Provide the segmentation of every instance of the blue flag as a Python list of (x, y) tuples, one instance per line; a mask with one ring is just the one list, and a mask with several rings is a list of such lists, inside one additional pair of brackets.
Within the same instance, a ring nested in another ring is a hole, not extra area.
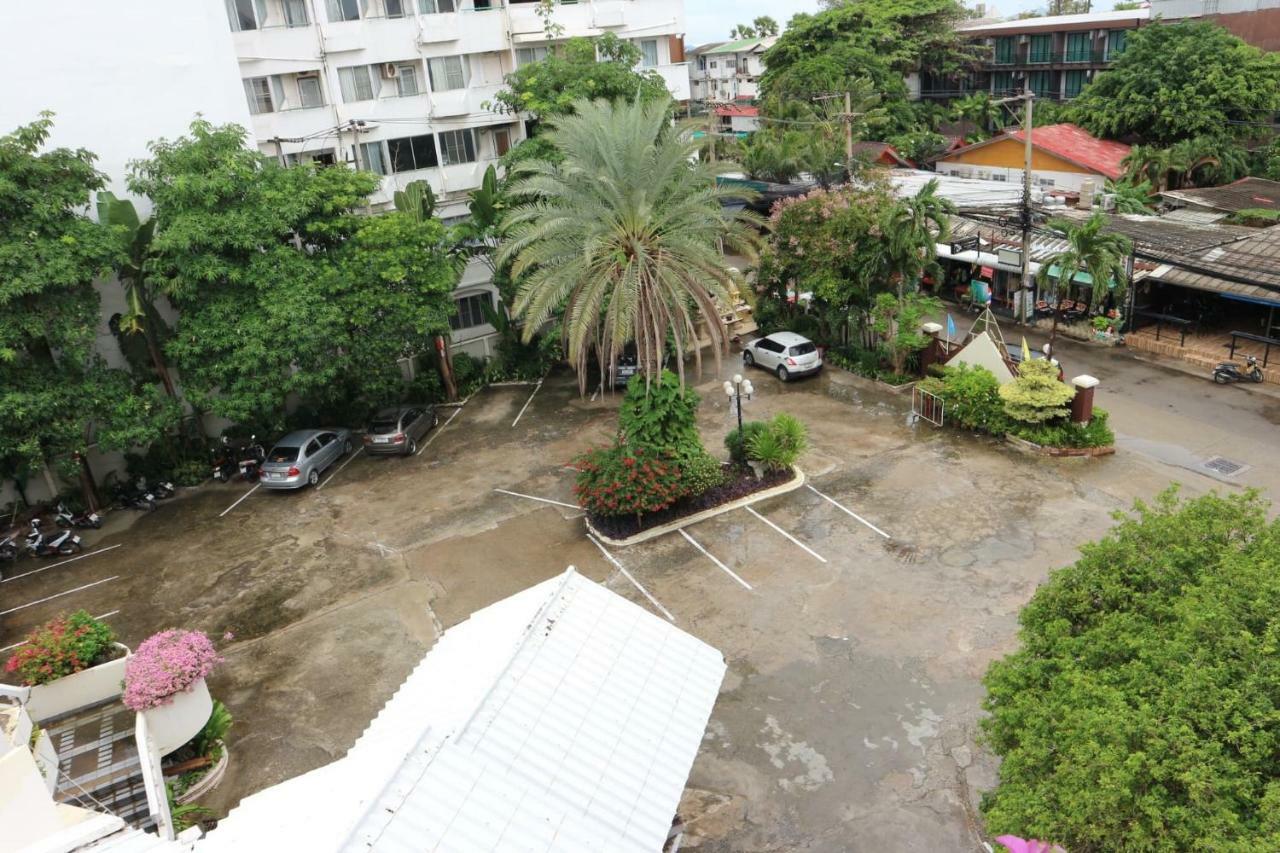
[(946, 320), (946, 332), (949, 340), (954, 340), (956, 336), (956, 327), (952, 316), (948, 312)]

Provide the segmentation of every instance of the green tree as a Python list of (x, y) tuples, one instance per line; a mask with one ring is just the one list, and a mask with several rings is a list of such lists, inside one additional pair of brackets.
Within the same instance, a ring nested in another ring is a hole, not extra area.
[(730, 39), (738, 39), (742, 40), (777, 36), (779, 31), (779, 23), (770, 16), (758, 16), (753, 20), (751, 25), (740, 24), (735, 26), (729, 33)]
[(894, 373), (900, 375), (905, 374), (907, 358), (928, 346), (931, 339), (920, 330), (924, 319), (941, 308), (941, 303), (935, 298), (917, 293), (898, 295), (890, 293), (880, 293), (875, 298), (871, 311), (874, 330), (880, 335)]
[[(725, 212), (720, 200), (738, 193), (717, 185), (712, 170), (689, 160), (697, 144), (670, 129), (668, 101), (634, 101), (623, 103), (578, 102), (573, 114), (557, 117), (548, 136), (563, 162), (544, 160), (527, 163), (511, 188), (513, 196), (527, 200), (511, 209), (505, 221), (506, 235), (497, 261), (510, 261), (518, 288), (514, 311), (523, 322), (526, 341), (554, 314), (563, 310), (568, 359), (578, 368), (580, 387), (585, 390), (587, 364), (593, 350), (602, 363), (614, 364), (628, 342), (634, 342), (642, 372), (651, 381), (666, 359), (669, 334), (678, 357), (692, 349), (699, 364), (698, 323), (705, 321), (718, 361), (726, 339), (717, 317), (731, 281), (719, 250), (720, 243), (753, 256), (755, 240), (747, 214)], [(676, 361), (683, 382), (683, 359)]]
[(950, 235), (950, 215), (956, 211), (955, 205), (937, 194), (938, 182), (933, 178), (913, 196), (897, 200), (885, 209), (880, 219), (880, 239), (877, 244), (884, 268), (884, 277), (895, 284), (900, 301), (909, 285), (912, 289), (926, 271), (940, 277), (941, 272), (936, 259), (936, 242), (946, 242)]
[(1074, 390), (1059, 380), (1057, 365), (1046, 359), (1030, 359), (1020, 363), (1016, 379), (1001, 386), (998, 393), (1002, 401), (1005, 414), (1019, 423), (1038, 424), (1061, 419), (1068, 415), (1067, 407), (1075, 394)]
[(1099, 542), (1082, 545), (1080, 560), (1054, 572), (1020, 613), (1020, 648), (987, 669), (984, 732), (988, 744), (1001, 759), (998, 785), (982, 799), (989, 834), (1009, 833), (1051, 840), (1073, 851), (1133, 850), (1156, 851), (1277, 849), (1280, 845), (1280, 728), (1280, 658), (1275, 654), (1280, 632), (1275, 615), (1280, 605), (1280, 524), (1267, 520), (1268, 505), (1254, 494), (1205, 496), (1180, 503), (1171, 489), (1150, 505), (1140, 503)]
[[(766, 117), (764, 127), (750, 135), (741, 145), (739, 155), (743, 166), (752, 177), (782, 183), (790, 182), (802, 172), (811, 175), (825, 187), (856, 171), (857, 163), (845, 164), (845, 125), (842, 117), (843, 101), (829, 100), (813, 104), (800, 100), (769, 98), (762, 103), (761, 114)], [(870, 131), (883, 125), (887, 116), (867, 79), (855, 79), (852, 83), (850, 104), (853, 115), (853, 135), (856, 140), (866, 138)]]
[[(1123, 235), (1104, 231), (1107, 219), (1100, 213), (1095, 213), (1082, 224), (1060, 219), (1050, 220), (1049, 227), (1064, 235), (1068, 246), (1043, 261), (1036, 278), (1043, 285), (1053, 287), (1055, 305), (1068, 295), (1076, 284), (1075, 279), (1078, 273), (1086, 273), (1091, 277), (1090, 302), (1092, 308), (1098, 309), (1110, 293), (1119, 305), (1127, 292), (1128, 280), (1125, 270), (1125, 259), (1132, 251), (1132, 242)], [(1055, 309), (1051, 328), (1050, 347), (1055, 341), (1060, 312)]]
[(1165, 147), (1187, 138), (1227, 133), (1241, 138), (1254, 134), (1259, 121), (1280, 109), (1280, 54), (1261, 52), (1214, 23), (1185, 21), (1129, 31), (1127, 48), (1111, 68), (1098, 75), (1072, 103), (1069, 113), (1072, 119), (1096, 135), (1111, 138), (1135, 137), (1148, 144)]
[(1006, 117), (1004, 106), (995, 102), (987, 92), (977, 92), (958, 99), (951, 105), (952, 113), (956, 119), (971, 121), (978, 129), (980, 138), (985, 138), (1000, 129)]
[(1137, 180), (1131, 178), (1118, 181), (1106, 180), (1105, 192), (1115, 196), (1115, 213), (1124, 214), (1153, 215), (1152, 208), (1155, 202), (1151, 182), (1145, 179)]

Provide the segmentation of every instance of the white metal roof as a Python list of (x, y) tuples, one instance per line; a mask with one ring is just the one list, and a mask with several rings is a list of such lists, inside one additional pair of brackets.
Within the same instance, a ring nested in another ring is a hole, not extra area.
[(247, 798), (196, 847), (197, 853), (252, 850), (365, 851), (647, 851), (661, 850), (725, 673), (721, 653), (653, 614), (570, 570), (474, 614), (445, 633), (343, 759)]
[[(920, 170), (902, 169), (890, 169), (887, 174), (895, 195), (901, 198), (917, 194), (931, 181), (937, 181), (937, 195), (954, 203), (958, 208), (984, 208), (1021, 205), (1022, 187), (1021, 182), (1004, 182), (972, 179)], [(1033, 202), (1038, 202), (1042, 195), (1039, 188), (1033, 188)]]
[(1073, 26), (1096, 24), (1102, 26), (1109, 24), (1146, 21), (1152, 13), (1149, 8), (1116, 11), (1112, 10), (1077, 14), (1015, 19), (1001, 22), (979, 21), (957, 26), (956, 31), (963, 33), (999, 33), (1009, 31), (1021, 31), (1033, 29), (1055, 29)]

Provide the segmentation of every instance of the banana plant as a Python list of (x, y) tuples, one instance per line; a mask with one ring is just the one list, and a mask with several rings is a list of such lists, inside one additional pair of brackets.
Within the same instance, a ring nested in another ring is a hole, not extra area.
[(409, 183), (404, 190), (397, 190), (393, 195), (393, 204), (395, 209), (412, 217), (415, 221), (422, 222), (429, 220), (434, 216), (436, 205), (436, 199), (429, 183), (423, 179)]

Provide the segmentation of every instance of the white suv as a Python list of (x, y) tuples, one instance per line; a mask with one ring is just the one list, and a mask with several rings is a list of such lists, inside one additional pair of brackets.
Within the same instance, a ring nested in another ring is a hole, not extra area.
[(746, 366), (757, 365), (776, 374), (784, 382), (792, 378), (814, 374), (822, 369), (822, 358), (815, 344), (802, 336), (789, 332), (777, 332), (752, 341), (744, 348), (743, 361)]

